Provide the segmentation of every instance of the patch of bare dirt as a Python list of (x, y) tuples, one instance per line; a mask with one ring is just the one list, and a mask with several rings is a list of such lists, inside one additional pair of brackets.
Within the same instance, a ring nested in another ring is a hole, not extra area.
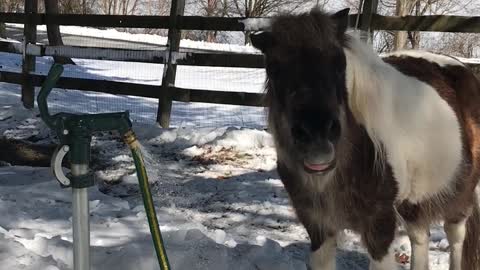
[(247, 161), (253, 158), (251, 154), (238, 152), (237, 150), (232, 147), (223, 147), (219, 149), (216, 149), (212, 147), (207, 147), (205, 151), (201, 154), (193, 157), (192, 160), (202, 165), (227, 164), (233, 164), (238, 165), (247, 164)]

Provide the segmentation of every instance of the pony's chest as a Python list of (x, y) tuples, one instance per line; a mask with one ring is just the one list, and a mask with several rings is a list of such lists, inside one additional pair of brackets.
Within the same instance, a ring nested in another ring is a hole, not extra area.
[[(315, 185), (308, 185), (304, 186), (303, 200), (311, 202), (307, 205), (303, 205), (305, 211), (309, 212), (309, 214), (313, 219), (323, 223), (327, 228), (340, 230), (343, 229), (350, 229), (358, 231), (364, 221), (365, 217), (383, 207), (388, 207), (389, 203), (385, 203), (384, 197), (393, 197), (392, 192), (386, 191), (391, 195), (380, 194), (380, 189), (367, 191), (359, 189), (354, 185), (344, 185), (335, 181), (331, 181), (320, 189)], [(388, 190), (388, 187), (384, 187), (384, 190)]]

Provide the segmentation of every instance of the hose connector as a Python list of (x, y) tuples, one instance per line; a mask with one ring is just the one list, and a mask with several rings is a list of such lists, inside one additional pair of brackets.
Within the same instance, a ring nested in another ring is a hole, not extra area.
[(126, 132), (123, 137), (124, 142), (125, 142), (131, 149), (137, 140), (135, 133), (134, 134), (133, 130), (130, 130)]

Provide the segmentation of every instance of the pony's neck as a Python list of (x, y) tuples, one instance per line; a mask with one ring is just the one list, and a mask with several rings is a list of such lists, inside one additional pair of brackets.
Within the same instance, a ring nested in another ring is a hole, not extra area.
[(392, 87), (386, 82), (393, 81), (399, 76), (399, 72), (380, 58), (369, 45), (364, 43), (354, 36), (350, 36), (348, 40), (348, 47), (344, 49), (347, 61), (346, 80), (348, 95), (348, 104), (356, 121), (363, 126), (366, 130), (375, 147), (377, 153), (382, 153), (382, 146), (376, 125), (378, 118), (385, 113), (381, 104), (383, 95), (382, 92), (387, 87)]

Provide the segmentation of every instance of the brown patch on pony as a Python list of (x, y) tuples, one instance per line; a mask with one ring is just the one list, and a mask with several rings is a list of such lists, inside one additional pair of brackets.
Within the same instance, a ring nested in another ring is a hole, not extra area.
[(464, 270), (480, 270), (480, 214), (475, 189), (480, 178), (480, 111), (479, 107), (480, 95), (480, 84), (475, 75), (467, 68), (463, 66), (446, 66), (442, 67), (424, 59), (404, 56), (402, 57), (388, 57), (383, 60), (390, 64), (406, 75), (414, 77), (432, 86), (437, 92), (450, 106), (454, 111), (460, 123), (463, 148), (463, 163), (457, 174), (453, 191), (422, 202), (418, 204), (413, 204), (405, 202), (398, 206), (398, 211), (406, 221), (424, 226), (443, 219), (451, 223), (457, 223), (467, 218), (467, 235), (465, 239), (462, 260)]

